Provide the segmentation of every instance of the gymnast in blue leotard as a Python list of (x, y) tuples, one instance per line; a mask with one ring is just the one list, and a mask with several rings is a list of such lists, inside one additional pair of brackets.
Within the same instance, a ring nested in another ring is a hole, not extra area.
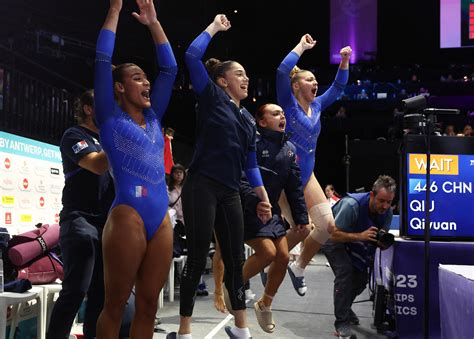
[(105, 279), (105, 304), (97, 324), (97, 338), (117, 338), (124, 307), (134, 285), (136, 286), (136, 309), (130, 334), (131, 338), (152, 338), (159, 293), (168, 275), (172, 250), (172, 230), (167, 212), (168, 200), (164, 170), (163, 147), (164, 143), (160, 123), (170, 98), (177, 68), (171, 47), (157, 18), (152, 0), (136, 0), (140, 12), (132, 14), (138, 21), (148, 27), (156, 45), (156, 52), (160, 71), (151, 93), (150, 84), (145, 73), (138, 66), (128, 63), (117, 66), (113, 71), (111, 62), (115, 39), (115, 33), (123, 0), (111, 0), (109, 10), (97, 42), (94, 85), (95, 89), (95, 108), (103, 147), (107, 155), (114, 180), (116, 196), (111, 208), (103, 234), (104, 271)]
[[(300, 241), (305, 239), (303, 251), (295, 262), (289, 266), (289, 273), (297, 293), (302, 297), (306, 291), (306, 285), (304, 279), (304, 269), (314, 255), (327, 240), (335, 225), (330, 206), (314, 174), (315, 155), (317, 140), (321, 129), (320, 112), (333, 103), (342, 92), (348, 80), (348, 74), (349, 62), (352, 51), (349, 46), (342, 48), (340, 54), (342, 59), (335, 80), (328, 90), (320, 96), (316, 97), (318, 87), (318, 83), (313, 73), (309, 71), (299, 69), (296, 65), (303, 52), (314, 47), (316, 42), (309, 34), (305, 34), (295, 48), (287, 55), (278, 68), (276, 78), (278, 104), (284, 109), (287, 119), (287, 126), (286, 130), (290, 135), (290, 140), (296, 147), (297, 161), (301, 169), (301, 175), (308, 212), (314, 226), (308, 238), (309, 229), (305, 232), (297, 231), (293, 228), (287, 233), (288, 247), (292, 248)], [(292, 220), (285, 196), (283, 194), (280, 203), (283, 213), (288, 220)]]

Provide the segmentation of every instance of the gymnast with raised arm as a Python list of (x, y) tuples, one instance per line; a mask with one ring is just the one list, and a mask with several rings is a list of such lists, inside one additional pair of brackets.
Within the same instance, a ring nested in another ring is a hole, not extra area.
[(221, 249), (225, 270), (225, 285), (229, 294), (230, 302), (235, 318), (235, 327), (225, 327), (228, 336), (232, 338), (251, 338), (247, 323), (244, 287), (242, 275), (243, 255), (243, 239), (244, 233), (242, 208), (239, 193), (239, 185), (242, 171), (244, 170), (254, 191), (262, 202), (258, 216), (264, 223), (271, 218), (271, 206), (260, 175), (256, 160), (256, 132), (255, 121), (248, 111), (241, 105), (241, 101), (247, 97), (249, 80), (242, 65), (232, 60), (221, 62), (213, 58), (207, 63), (208, 71), (201, 60), (213, 36), (220, 31), (227, 31), (231, 25), (225, 15), (220, 14), (215, 17), (213, 21), (191, 44), (186, 53), (185, 60), (188, 67), (193, 88), (198, 98), (196, 147), (182, 191), (182, 199), (188, 250), (188, 258), (181, 278), (180, 299), (180, 325), (178, 333), (170, 333), (167, 338), (191, 338), (191, 317), (193, 312), (196, 289), (205, 266), (212, 234), (214, 230)]
[[(288, 246), (290, 250), (299, 242), (304, 240), (304, 248), (298, 259), (287, 268), (295, 289), (300, 296), (304, 296), (306, 292), (306, 284), (304, 278), (304, 269), (323, 244), (327, 241), (335, 226), (331, 208), (320, 185), (313, 172), (314, 168), (317, 140), (321, 130), (321, 112), (335, 101), (342, 92), (348, 81), (349, 69), (349, 62), (352, 52), (348, 45), (340, 50), (341, 60), (335, 80), (324, 94), (317, 97), (318, 83), (314, 74), (310, 71), (299, 69), (296, 65), (300, 57), (305, 51), (314, 47), (316, 42), (309, 34), (305, 34), (297, 45), (284, 59), (277, 70), (276, 81), (278, 102), (285, 112), (288, 121), (286, 131), (290, 133), (290, 140), (296, 147), (297, 161), (301, 169), (301, 175), (308, 212), (311, 220), (315, 227), (307, 236), (308, 232), (302, 232), (293, 227), (287, 233)], [(286, 197), (282, 195), (280, 206), (286, 219), (294, 226)]]
[(153, 0), (136, 0), (139, 11), (132, 14), (140, 23), (148, 27), (156, 46), (156, 54), (159, 67), (159, 74), (151, 91), (149, 80), (143, 70), (135, 64), (128, 63), (119, 65), (112, 71), (111, 59), (113, 54), (116, 30), (123, 0), (111, 0), (109, 10), (97, 41), (94, 84), (96, 117), (100, 127), (101, 142), (109, 160), (116, 193), (103, 233), (103, 244), (105, 295), (104, 307), (97, 322), (97, 338), (118, 338), (121, 319), (127, 299), (135, 285), (135, 312), (130, 331), (130, 338), (152, 338), (159, 293), (167, 278), (172, 256), (172, 229), (167, 211), (168, 198), (165, 180), (163, 153), (163, 137), (160, 123), (168, 104), (177, 70), (177, 65), (170, 45), (157, 17)]

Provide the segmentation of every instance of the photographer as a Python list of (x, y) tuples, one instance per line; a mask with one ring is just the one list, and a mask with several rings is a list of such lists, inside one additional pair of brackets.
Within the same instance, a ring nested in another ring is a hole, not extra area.
[(359, 320), (351, 308), (354, 299), (365, 290), (368, 279), (368, 269), (372, 264), (376, 246), (387, 248), (393, 241), (388, 231), (392, 218), (391, 204), (395, 196), (396, 184), (394, 179), (386, 175), (382, 175), (377, 178), (370, 192), (364, 193), (350, 194), (342, 199), (332, 207), (335, 222), (337, 226), (330, 239), (322, 249), (335, 275), (334, 286), (334, 305), (336, 334), (341, 338), (348, 338), (352, 336), (351, 325), (359, 325)]

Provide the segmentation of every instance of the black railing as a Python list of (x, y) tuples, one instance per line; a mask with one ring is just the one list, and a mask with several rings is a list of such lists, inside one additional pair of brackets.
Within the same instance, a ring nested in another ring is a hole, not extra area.
[(0, 64), (0, 130), (7, 132), (12, 133), (50, 143), (59, 144), (61, 136), (65, 129), (74, 123), (73, 107), (74, 97), (66, 90), (56, 88), (46, 83), (21, 72)]

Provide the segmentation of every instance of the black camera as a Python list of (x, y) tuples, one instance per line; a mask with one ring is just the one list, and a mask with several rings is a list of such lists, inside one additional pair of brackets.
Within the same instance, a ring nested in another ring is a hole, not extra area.
[(394, 235), (388, 232), (383, 229), (379, 229), (376, 235), (377, 245), (381, 250), (385, 250), (392, 246), (395, 241), (395, 239)]

